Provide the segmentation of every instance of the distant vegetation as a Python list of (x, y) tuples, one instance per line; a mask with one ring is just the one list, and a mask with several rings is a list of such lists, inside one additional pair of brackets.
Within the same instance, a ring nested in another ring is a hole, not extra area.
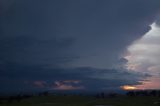
[(25, 95), (7, 96), (1, 96), (0, 99), (0, 106), (94, 106), (99, 105), (118, 106), (160, 106), (160, 91), (152, 90), (148, 91), (130, 91), (125, 94), (127, 95), (123, 95), (115, 93), (106, 94), (102, 92), (95, 95), (91, 95), (77, 94), (76, 95), (72, 94), (51, 94), (47, 92), (43, 92), (35, 95)]

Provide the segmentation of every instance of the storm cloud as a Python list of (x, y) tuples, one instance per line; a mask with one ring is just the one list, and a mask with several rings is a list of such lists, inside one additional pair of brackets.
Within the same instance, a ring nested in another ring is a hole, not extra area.
[[(142, 81), (150, 75), (138, 73), (132, 72), (128, 72), (124, 70), (106, 69), (98, 69), (89, 67), (71, 68), (50, 68), (42, 66), (31, 66), (20, 64), (7, 63), (9, 64), (7, 65), (1, 65), (0, 78), (1, 79), (0, 86), (1, 91), (5, 92), (9, 89), (10, 92), (24, 92), (28, 90), (31, 91), (36, 89), (41, 90), (80, 90), (91, 91), (112, 90), (112, 89), (119, 90), (121, 86), (130, 84), (128, 85), (142, 84), (138, 81)], [(5, 83), (3, 82), (1, 81), (5, 81)]]
[[(126, 48), (134, 41), (140, 38), (151, 29), (150, 24), (154, 22), (158, 15), (160, 8), (160, 0), (92, 0), (20, 0), (1, 0), (0, 3), (0, 71), (0, 83), (5, 86), (1, 86), (2, 91), (8, 89), (12, 86), (16, 86), (20, 85), (19, 90), (24, 88), (31, 89), (35, 87), (31, 86), (29, 87), (26, 85), (21, 81), (30, 80), (29, 84), (42, 86), (44, 85), (50, 87), (56, 86), (55, 81), (63, 83), (66, 88), (70, 86), (62, 81), (69, 80), (80, 80), (83, 86), (89, 89), (109, 88), (110, 86), (117, 87), (127, 84), (137, 84), (147, 76), (140, 73), (134, 73), (130, 72), (123, 67), (128, 60), (124, 59), (123, 57), (126, 52)], [(72, 84), (69, 88), (74, 88)], [(97, 85), (97, 88), (92, 86)]]

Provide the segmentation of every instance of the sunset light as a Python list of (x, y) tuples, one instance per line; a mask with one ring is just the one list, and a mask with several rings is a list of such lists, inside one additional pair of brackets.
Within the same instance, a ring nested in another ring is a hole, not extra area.
[(125, 85), (120, 87), (124, 90), (136, 90), (137, 88), (133, 86), (127, 85)]

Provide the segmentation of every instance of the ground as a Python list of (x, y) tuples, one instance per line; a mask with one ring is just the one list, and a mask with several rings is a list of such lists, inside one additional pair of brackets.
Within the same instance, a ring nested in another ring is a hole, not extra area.
[(100, 105), (117, 106), (160, 106), (160, 104), (158, 103), (160, 99), (159, 97), (124, 97), (126, 96), (113, 98), (98, 99), (93, 97), (87, 96), (42, 96), (40, 97), (34, 97), (20, 101), (20, 102), (15, 101), (11, 103), (6, 103), (8, 102), (2, 103), (1, 102), (0, 106), (93, 106)]

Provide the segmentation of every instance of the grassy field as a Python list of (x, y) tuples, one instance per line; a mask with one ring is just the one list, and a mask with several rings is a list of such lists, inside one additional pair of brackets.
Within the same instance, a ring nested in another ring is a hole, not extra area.
[(17, 102), (15, 101), (11, 103), (1, 103), (0, 106), (92, 106), (101, 105), (118, 106), (160, 106), (160, 104), (153, 104), (156, 102), (160, 100), (160, 98), (156, 97), (119, 97), (113, 98), (97, 99), (93, 97), (75, 96), (44, 96), (40, 97), (34, 97)]

